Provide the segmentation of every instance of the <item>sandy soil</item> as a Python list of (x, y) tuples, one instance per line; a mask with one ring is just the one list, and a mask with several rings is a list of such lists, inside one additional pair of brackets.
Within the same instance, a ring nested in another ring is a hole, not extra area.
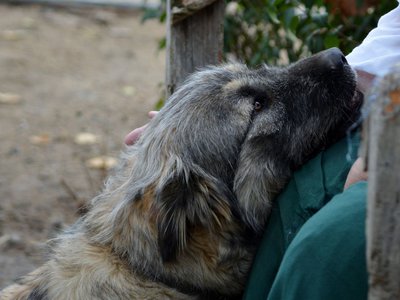
[[(146, 112), (152, 109), (160, 96), (164, 73), (164, 52), (157, 53), (157, 42), (165, 34), (164, 26), (155, 21), (140, 23), (140, 13), (120, 14), (110, 11), (98, 10), (80, 13), (37, 7), (22, 6), (18, 7), (0, 6), (0, 288), (41, 264), (44, 260), (45, 241), (77, 218), (82, 205), (100, 190), (107, 172), (101, 169), (91, 169), (85, 164), (88, 159), (102, 155), (117, 157), (123, 146), (123, 137), (129, 130), (146, 122)], [(96, 141), (88, 141), (88, 145), (77, 144), (74, 140), (78, 134), (85, 131), (98, 137)]]

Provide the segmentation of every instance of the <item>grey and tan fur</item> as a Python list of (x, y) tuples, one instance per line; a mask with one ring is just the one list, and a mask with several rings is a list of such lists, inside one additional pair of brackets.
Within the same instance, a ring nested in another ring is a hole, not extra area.
[(110, 177), (103, 192), (91, 201), (88, 213), (67, 231), (52, 242), (52, 250), (49, 261), (41, 267), (1, 293), (1, 299), (216, 299), (239, 297), (242, 292), (255, 250), (257, 238), (268, 217), (273, 197), (282, 189), (293, 171), (319, 150), (341, 136), (356, 117), (360, 102), (357, 96), (355, 75), (334, 48), (285, 68), (270, 68), (265, 66), (253, 71), (239, 64), (211, 67), (193, 74), (171, 98), (158, 115), (153, 119), (137, 144), (128, 148), (115, 175)]

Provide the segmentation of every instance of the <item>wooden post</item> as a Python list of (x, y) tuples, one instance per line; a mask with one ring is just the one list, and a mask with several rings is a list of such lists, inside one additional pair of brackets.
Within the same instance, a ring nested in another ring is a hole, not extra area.
[(368, 149), (368, 171), (369, 175), (368, 184), (367, 243), (367, 256), (369, 276), (369, 300), (400, 299), (400, 68), (397, 68), (383, 79), (374, 89), (369, 97), (369, 101), (373, 101), (371, 112), (368, 122), (368, 135), (367, 139)]
[(166, 93), (168, 98), (174, 92), (176, 88), (187, 76), (198, 68), (208, 65), (220, 63), (222, 59), (223, 43), (223, 29), (224, 9), (225, 7), (224, 0), (167, 0), (167, 49), (166, 72)]

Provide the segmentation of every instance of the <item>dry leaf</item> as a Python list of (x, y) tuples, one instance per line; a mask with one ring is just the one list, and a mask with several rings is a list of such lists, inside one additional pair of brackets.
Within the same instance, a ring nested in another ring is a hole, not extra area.
[(99, 136), (91, 133), (86, 132), (82, 132), (76, 135), (74, 140), (76, 144), (81, 145), (91, 145), (95, 144), (99, 142), (100, 138)]
[(43, 134), (39, 135), (34, 135), (29, 138), (30, 142), (35, 145), (45, 145), (49, 143), (50, 142), (50, 138), (48, 134)]
[(21, 102), (22, 98), (21, 96), (17, 94), (5, 93), (0, 93), (0, 104), (18, 104)]
[(132, 96), (134, 95), (136, 90), (135, 87), (131, 86), (124, 86), (122, 89), (123, 94), (126, 96)]
[(24, 38), (26, 34), (25, 31), (19, 30), (3, 30), (0, 35), (4, 40), (11, 41), (15, 41), (20, 40)]
[(35, 19), (28, 17), (24, 18), (21, 22), (21, 25), (26, 29), (33, 29), (37, 27), (37, 23), (36, 23)]
[(116, 166), (117, 162), (117, 161), (114, 157), (104, 156), (99, 156), (90, 159), (86, 161), (86, 165), (90, 168), (97, 169), (103, 169), (107, 170), (112, 168)]
[(80, 33), (83, 38), (87, 40), (92, 40), (98, 37), (99, 35), (99, 31), (95, 29), (91, 28), (87, 27), (89, 28), (86, 28), (82, 29)]

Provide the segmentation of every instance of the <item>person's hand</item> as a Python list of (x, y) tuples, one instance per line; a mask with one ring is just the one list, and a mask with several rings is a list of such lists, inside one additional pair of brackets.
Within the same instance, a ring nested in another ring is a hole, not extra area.
[(372, 83), (376, 76), (373, 74), (369, 73), (365, 71), (359, 70), (356, 69), (357, 77), (357, 86), (360, 91), (365, 94), (365, 93), (369, 88), (372, 84)]
[[(362, 158), (358, 158), (354, 163), (351, 168), (348, 175), (344, 186), (344, 190), (345, 190), (352, 185), (360, 181), (364, 181), (368, 179), (368, 173), (363, 170), (365, 170), (364, 165)], [(359, 70), (356, 69), (357, 75), (357, 86), (360, 91), (364, 93), (369, 89), (372, 83), (376, 76), (372, 74), (365, 71)]]
[(364, 171), (364, 163), (362, 158), (358, 158), (354, 163), (351, 168), (348, 175), (344, 186), (344, 190), (345, 190), (351, 186), (351, 185), (361, 181), (364, 181), (368, 179), (368, 173)]
[[(143, 126), (135, 129), (128, 134), (125, 138), (124, 141), (126, 145), (133, 145), (139, 138), (140, 137), (147, 126), (147, 124)], [(150, 119), (154, 117), (158, 112), (156, 111), (150, 111), (148, 114), (148, 115)]]

